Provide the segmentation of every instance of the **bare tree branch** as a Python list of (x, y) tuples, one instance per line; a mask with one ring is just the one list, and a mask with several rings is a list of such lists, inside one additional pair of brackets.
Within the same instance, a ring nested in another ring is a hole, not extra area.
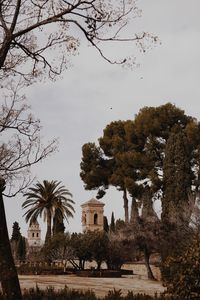
[[(56, 1), (50, 0), (42, 1), (31, 0), (21, 1), (12, 0), (8, 1), (1, 1), (0, 8), (0, 78), (12, 75), (22, 75), (29, 85), (37, 76), (46, 75), (53, 79), (63, 71), (68, 65), (66, 59), (70, 54), (75, 54), (79, 45), (80, 33), (84, 34), (83, 36), (99, 53), (103, 59), (113, 64), (127, 64), (128, 58), (119, 59), (109, 58), (103, 49), (102, 44), (108, 42), (131, 42), (146, 50), (146, 46), (143, 42), (153, 44), (158, 42), (158, 38), (146, 32), (140, 33), (132, 33), (131, 36), (126, 36), (129, 21), (140, 16), (140, 12), (136, 5), (136, 0), (93, 0), (89, 1), (78, 0), (70, 1), (60, 0)], [(52, 48), (58, 56), (55, 64), (49, 52)], [(29, 68), (23, 68), (28, 61)]]
[(38, 163), (56, 150), (57, 141), (55, 140), (51, 141), (47, 146), (43, 146), (40, 139), (40, 129), (41, 131), (40, 121), (35, 119), (29, 111), (30, 107), (25, 104), (26, 99), (24, 95), (19, 96), (20, 84), (15, 88), (12, 84), (7, 91), (5, 98), (4, 104), (1, 105), (0, 116), (0, 135), (1, 139), (0, 148), (0, 174), (6, 181), (7, 188), (6, 191), (6, 196), (12, 197), (27, 188), (32, 181), (30, 174), (30, 167)]

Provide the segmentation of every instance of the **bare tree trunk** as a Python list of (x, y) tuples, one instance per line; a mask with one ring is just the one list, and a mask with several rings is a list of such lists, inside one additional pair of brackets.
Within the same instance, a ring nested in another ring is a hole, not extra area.
[(97, 270), (99, 270), (100, 272), (102, 261), (98, 261), (97, 264)]
[(124, 189), (123, 192), (124, 205), (125, 219), (125, 223), (128, 224), (129, 222), (129, 214), (128, 201), (126, 189)]
[(133, 225), (138, 226), (139, 222), (139, 215), (138, 206), (136, 201), (135, 198), (132, 198), (131, 212), (130, 223)]
[(0, 280), (2, 287), (3, 294), (6, 298), (4, 299), (13, 300), (21, 300), (22, 298), (19, 282), (17, 273), (13, 258), (12, 256), (10, 243), (8, 233), (6, 221), (5, 210), (4, 206), (2, 193), (5, 187), (5, 182), (4, 180), (0, 178)]
[(146, 246), (144, 248), (144, 255), (145, 263), (147, 271), (148, 279), (155, 280), (156, 280), (151, 269), (149, 259), (150, 259), (150, 255)]
[(8, 52), (10, 48), (11, 42), (11, 35), (9, 38), (8, 35), (5, 39), (5, 40), (0, 49), (0, 70), (3, 67), (7, 56)]
[(81, 258), (80, 263), (79, 265), (81, 270), (84, 270), (85, 268), (85, 261), (86, 260), (82, 259)]
[(76, 269), (80, 269), (80, 263), (79, 265), (71, 259), (69, 259), (70, 264), (71, 263), (75, 270)]

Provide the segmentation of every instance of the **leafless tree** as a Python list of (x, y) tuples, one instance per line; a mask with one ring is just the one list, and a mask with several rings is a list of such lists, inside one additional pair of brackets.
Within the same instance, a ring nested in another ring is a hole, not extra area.
[[(52, 78), (61, 73), (64, 69), (68, 67), (68, 56), (77, 52), (80, 41), (82, 37), (86, 39), (90, 45), (94, 46), (103, 58), (110, 63), (121, 64), (129, 62), (128, 58), (123, 58), (118, 61), (108, 56), (103, 45), (106, 42), (133, 42), (140, 46), (144, 52), (147, 46), (146, 42), (157, 42), (157, 37), (145, 32), (133, 33), (128, 37), (126, 31), (129, 21), (139, 16), (141, 12), (136, 5), (136, 0), (64, 0), (0, 0), (0, 78), (4, 78), (12, 75), (21, 75), (26, 79), (28, 84), (38, 76), (47, 74)], [(54, 50), (54, 55), (48, 50)]]
[(25, 96), (20, 94), (21, 82), (17, 87), (15, 82), (9, 84), (5, 90), (2, 87), (2, 102), (0, 112), (0, 135), (1, 139), (0, 146), (0, 225), (0, 280), (4, 295), (9, 299), (21, 299), (21, 294), (17, 274), (11, 252), (6, 222), (5, 210), (3, 200), (3, 195), (9, 197), (13, 197), (18, 193), (23, 191), (31, 182), (30, 167), (43, 159), (54, 151), (56, 147), (56, 141), (54, 140), (46, 146), (43, 146), (40, 139), (40, 122), (34, 118), (30, 112), (30, 108), (27, 106)]
[(13, 197), (19, 192), (23, 191), (31, 182), (30, 167), (43, 159), (53, 152), (56, 148), (56, 140), (51, 141), (46, 147), (42, 145), (40, 137), (40, 121), (34, 118), (30, 111), (30, 107), (27, 106), (25, 97), (24, 95), (20, 96), (19, 93), (18, 86), (10, 84), (5, 91), (4, 100), (1, 106), (0, 115), (0, 135), (1, 139), (0, 146), (0, 173), (6, 182), (7, 189), (5, 195), (9, 197)]

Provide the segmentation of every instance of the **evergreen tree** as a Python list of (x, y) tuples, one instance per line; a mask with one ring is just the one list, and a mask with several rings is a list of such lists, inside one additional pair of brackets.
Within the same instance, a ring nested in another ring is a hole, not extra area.
[(12, 229), (13, 228), (11, 239), (11, 243), (13, 241), (19, 241), (19, 240), (21, 236), (19, 224), (18, 222), (14, 222), (13, 225)]
[(117, 219), (115, 223), (115, 229), (116, 231), (120, 231), (120, 230), (125, 228), (126, 226), (126, 224), (124, 220), (118, 219)]
[(191, 156), (188, 147), (188, 142), (186, 136), (183, 131), (179, 126), (175, 126), (172, 131), (167, 142), (166, 146), (165, 157), (163, 167), (163, 181), (164, 189), (163, 187), (162, 210), (162, 219), (163, 223), (173, 223), (179, 226), (184, 225), (189, 223), (190, 215), (190, 206), (188, 196), (189, 191), (190, 193), (193, 176), (191, 169), (191, 165), (190, 160)]
[(25, 237), (21, 236), (20, 237), (17, 243), (16, 256), (18, 257), (15, 257), (21, 261), (25, 260), (26, 256), (26, 242)]
[(123, 192), (123, 198), (125, 222), (127, 223), (129, 222), (128, 193), (129, 191), (127, 185), (128, 182), (135, 183), (136, 174), (132, 163), (131, 173), (129, 172), (130, 168), (127, 167), (127, 162), (133, 159), (132, 151), (131, 153), (130, 150), (137, 149), (138, 145), (134, 145), (138, 142), (135, 138), (133, 122), (129, 120), (127, 121), (123, 121), (119, 120), (119, 121), (112, 122), (108, 125), (106, 127), (103, 132), (103, 136), (99, 140), (100, 146), (103, 151), (104, 155), (109, 158), (112, 163), (110, 168), (111, 172), (108, 180), (110, 185), (115, 186), (119, 190)]
[(18, 260), (25, 260), (26, 256), (26, 244), (25, 237), (22, 236), (20, 230), (19, 224), (18, 222), (14, 222), (13, 225), (13, 229), (11, 239), (11, 246), (14, 258)]
[(93, 143), (88, 143), (83, 145), (82, 150), (82, 160), (80, 164), (81, 172), (80, 171), (80, 176), (84, 183), (84, 187), (86, 190), (90, 190), (99, 189), (97, 196), (98, 199), (102, 198), (105, 194), (105, 190), (108, 188), (109, 182), (109, 178), (111, 171), (111, 165), (109, 160), (104, 159), (102, 150)]
[(112, 122), (108, 125), (106, 127), (103, 132), (103, 136), (99, 140), (99, 146), (97, 146), (93, 143), (88, 143), (82, 146), (82, 151), (81, 172), (80, 174), (81, 178), (85, 184), (84, 188), (89, 190), (98, 189), (97, 197), (98, 199), (104, 196), (106, 190), (110, 185), (114, 186), (119, 190), (123, 192), (123, 198), (125, 222), (129, 223), (128, 192), (132, 198), (138, 196), (140, 189), (136, 182), (144, 178), (144, 172), (138, 172), (138, 168), (143, 164), (144, 160), (140, 152), (142, 143), (140, 139), (137, 138), (134, 130), (134, 122), (129, 120), (127, 121), (118, 121)]
[(109, 231), (109, 227), (107, 218), (105, 215), (103, 219), (104, 225), (104, 231), (107, 232)]
[[(190, 160), (191, 156), (188, 147), (188, 141), (186, 136), (181, 127), (177, 125), (173, 128), (166, 145), (165, 157), (163, 165), (163, 187), (162, 210), (161, 219), (162, 223), (161, 232), (161, 253), (162, 261), (165, 262), (167, 257), (176, 255), (182, 251), (185, 246), (186, 246), (189, 232), (189, 224), (192, 211), (191, 210), (191, 204), (189, 200), (189, 193), (191, 189), (193, 174), (191, 170), (191, 165)], [(165, 268), (162, 268), (162, 276), (164, 280), (167, 275)]]
[(113, 211), (111, 217), (110, 230), (111, 232), (115, 232), (115, 222), (114, 213)]
[(64, 234), (65, 228), (63, 218), (63, 216), (57, 208), (55, 211), (55, 214), (53, 218), (53, 225), (52, 232), (53, 230), (53, 235), (62, 234)]
[(199, 234), (195, 234), (192, 240), (186, 250), (182, 254), (172, 258), (169, 258), (166, 263), (166, 267), (170, 275), (167, 281), (167, 295), (173, 295), (175, 299), (179, 299), (196, 300), (200, 299), (200, 271), (199, 273), (200, 267), (200, 238)]

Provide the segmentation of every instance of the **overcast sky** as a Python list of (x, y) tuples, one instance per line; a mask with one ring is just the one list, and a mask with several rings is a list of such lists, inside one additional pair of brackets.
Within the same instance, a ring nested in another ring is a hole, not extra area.
[[(199, 16), (200, 6), (200, 0), (140, 0), (137, 5), (142, 8), (142, 17), (136, 21), (129, 30), (133, 31), (144, 30), (158, 35), (162, 43), (151, 49), (144, 55), (134, 52), (140, 66), (132, 70), (123, 69), (119, 66), (110, 65), (102, 59), (94, 49), (83, 43), (79, 50), (80, 54), (72, 59), (73, 66), (64, 73), (62, 78), (55, 83), (47, 82), (42, 84), (38, 83), (32, 87), (29, 87), (28, 95), (33, 114), (40, 119), (43, 127), (42, 134), (47, 141), (55, 137), (59, 137), (59, 151), (33, 169), (33, 175), (36, 175), (38, 180), (60, 180), (72, 192), (76, 211), (74, 218), (65, 228), (70, 231), (81, 231), (81, 212), (80, 205), (96, 195), (95, 191), (85, 191), (80, 176), (81, 147), (84, 143), (97, 141), (106, 125), (115, 120), (122, 120), (133, 119), (140, 109), (145, 106), (158, 106), (170, 101), (184, 110), (187, 114), (200, 119), (200, 20)], [(26, 235), (27, 225), (22, 217), (21, 204), (23, 200), (19, 199), (6, 199), (6, 208), (8, 227), (11, 233), (13, 221), (19, 221), (22, 233)], [(110, 222), (111, 213), (113, 210), (116, 218), (123, 218), (123, 204), (121, 192), (110, 189), (102, 201), (105, 202), (105, 214)], [(108, 51), (119, 56), (125, 46), (118, 49), (114, 43)], [(46, 228), (43, 221), (39, 219), (43, 232), (43, 238)]]

